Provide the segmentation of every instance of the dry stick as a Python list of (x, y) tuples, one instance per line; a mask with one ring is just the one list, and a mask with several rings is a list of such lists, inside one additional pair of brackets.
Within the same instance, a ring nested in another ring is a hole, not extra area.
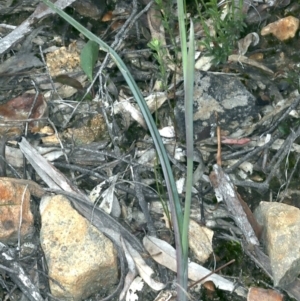
[(255, 149), (256, 148), (252, 147), (249, 149), (244, 149), (237, 151), (236, 152), (225, 155), (223, 153), (222, 159), (224, 160), (228, 160), (233, 159), (237, 157), (241, 157), (243, 155), (247, 154)]
[(133, 178), (133, 179), (135, 182), (135, 190), (138, 201), (146, 220), (147, 226), (149, 233), (149, 235), (157, 237), (156, 236), (156, 232), (154, 224), (149, 212), (148, 206), (143, 193), (142, 189), (141, 180), (139, 172), (140, 172), (139, 167), (134, 167), (136, 168), (132, 168)]
[(290, 150), (291, 147), (293, 143), (300, 135), (300, 126), (299, 126), (296, 132), (292, 132), (286, 140), (284, 144), (282, 145), (284, 146), (282, 151), (275, 165), (272, 165), (272, 169), (265, 182), (269, 184), (269, 183), (274, 175), (278, 170), (280, 164), (283, 159)]
[[(281, 135), (280, 133), (275, 133), (272, 139), (267, 143), (255, 149), (242, 158), (237, 162), (229, 168), (225, 170), (226, 173), (230, 173), (234, 170), (241, 164), (254, 155), (260, 152), (265, 149), (269, 146), (273, 144)], [(277, 119), (277, 120), (273, 125), (266, 133), (271, 133), (275, 129), (278, 127), (279, 123), (283, 121), (288, 115), (291, 111), (297, 107), (300, 101), (300, 96), (298, 96), (294, 102), (290, 105), (281, 117)], [(257, 186), (254, 186), (247, 182), (244, 181), (239, 183), (238, 185), (244, 185), (244, 183), (246, 183), (248, 187), (253, 187), (260, 188), (256, 185)], [(258, 185), (263, 187), (259, 187), (265, 189), (266, 183), (260, 183), (262, 184)]]
[[(269, 166), (267, 169), (267, 171), (273, 171), (275, 162), (277, 160), (277, 162), (281, 160), (289, 150), (291, 148), (292, 144), (296, 138), (300, 135), (299, 131), (299, 127), (295, 133), (293, 130), (293, 128), (289, 136), (285, 139), (284, 143), (282, 144), (280, 148), (277, 152), (273, 157), (269, 164)], [(278, 160), (276, 159), (278, 158)]]
[(216, 196), (218, 199), (218, 201), (224, 201), (229, 212), (232, 216), (236, 224), (243, 234), (248, 244), (253, 245), (259, 245), (259, 242), (251, 224), (250, 223), (246, 213), (242, 206), (237, 193), (233, 185), (229, 176), (222, 169), (218, 164), (213, 165), (213, 170), (209, 176), (212, 185), (215, 191)]
[(213, 274), (217, 273), (218, 272), (227, 266), (233, 263), (234, 261), (235, 263), (235, 259), (232, 259), (232, 260), (218, 268), (205, 276), (195, 282), (189, 286), (188, 285), (188, 289), (190, 289), (194, 286), (203, 281), (207, 278)]
[(290, 112), (297, 107), (300, 101), (300, 96), (298, 96), (294, 102), (290, 105), (281, 117), (277, 119), (277, 120), (273, 125), (267, 132), (267, 133), (271, 133), (273, 130), (277, 128), (280, 123), (281, 122), (285, 119)]
[(241, 164), (250, 158), (268, 147), (276, 141), (281, 135), (280, 133), (275, 133), (272, 139), (267, 143), (255, 149), (242, 158), (237, 162), (229, 168), (225, 169), (226, 174), (227, 173), (231, 173), (234, 170)]
[(1, 135), (3, 136), (0, 136), (0, 176), (2, 177), (6, 177), (6, 166), (7, 162), (5, 157), (5, 153), (6, 143), (7, 142), (9, 138), (5, 135)]
[[(91, 170), (83, 168), (80, 167), (75, 165), (62, 163), (55, 162), (52, 164), (56, 167), (64, 168), (69, 169), (74, 171), (78, 171), (87, 175), (89, 175), (102, 180), (108, 180), (108, 176), (104, 176)], [(129, 188), (123, 184), (115, 184), (116, 188), (121, 190), (136, 197), (136, 193), (133, 189)], [(146, 197), (152, 199), (158, 199), (157, 193), (152, 193), (153, 190), (147, 189), (147, 192), (143, 192)], [(146, 187), (143, 188), (146, 189)]]
[(39, 291), (32, 282), (20, 264), (18, 260), (15, 258), (13, 253), (10, 248), (7, 248), (4, 244), (0, 242), (0, 264), (4, 266), (8, 269), (14, 272), (7, 272), (13, 282), (17, 285), (27, 298), (31, 301), (44, 301)]
[(298, 154), (297, 157), (296, 161), (289, 177), (286, 183), (286, 187), (280, 200), (279, 199), (279, 203), (280, 201), (281, 203), (287, 194), (287, 190), (290, 184), (292, 178), (294, 174), (297, 169), (298, 164), (300, 159), (300, 154)]
[(19, 256), (20, 258), (21, 246), (21, 230), (23, 218), (23, 207), (25, 196), (25, 194), (28, 188), (28, 185), (26, 185), (23, 192), (20, 206), (20, 214), (19, 218), (18, 233), (18, 243), (17, 247), (19, 252)]
[(219, 202), (223, 200), (226, 204), (228, 211), (232, 214), (233, 218), (245, 237), (247, 242), (252, 245), (260, 245), (257, 238), (260, 233), (259, 225), (257, 223), (251, 211), (247, 205), (236, 191), (231, 181), (229, 176), (222, 170), (221, 163), (221, 131), (220, 126), (217, 126), (217, 137), (218, 143), (217, 160), (217, 164), (213, 166), (213, 171), (209, 176), (212, 185), (215, 191), (216, 196)]
[(221, 152), (221, 131), (220, 126), (217, 126), (217, 142), (218, 146), (217, 153), (217, 165), (221, 166), (222, 165)]
[[(256, 236), (259, 238), (261, 234), (261, 227), (257, 222), (248, 206), (241, 197), (235, 190), (233, 191), (235, 195), (232, 199), (233, 202), (229, 204), (225, 198), (228, 192), (228, 189), (230, 184), (229, 180), (226, 184), (226, 174), (219, 174), (215, 173), (215, 174), (210, 176), (211, 179), (218, 179), (218, 187), (214, 186), (215, 190), (222, 193), (222, 196), (226, 203), (229, 211), (238, 213), (245, 213), (249, 222), (252, 227), (254, 231)], [(217, 139), (218, 143), (217, 160), (217, 165), (221, 168), (221, 130), (219, 125), (217, 128)], [(247, 231), (246, 237), (251, 236), (251, 232)], [(240, 218), (241, 219), (245, 216), (241, 215)], [(237, 198), (239, 202), (235, 202)], [(240, 210), (240, 206), (242, 206), (242, 210)], [(220, 187), (221, 185), (225, 187), (222, 188)], [(240, 220), (237, 217), (236, 220)], [(226, 194), (223, 192), (226, 191)], [(224, 177), (222, 181), (223, 175)], [(226, 189), (226, 185), (228, 185), (227, 187)]]

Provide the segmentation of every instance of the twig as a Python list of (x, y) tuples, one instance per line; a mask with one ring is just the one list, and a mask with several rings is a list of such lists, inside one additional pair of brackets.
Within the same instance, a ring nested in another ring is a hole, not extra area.
[[(299, 155), (298, 153), (297, 158), (292, 171), (286, 183), (285, 191), (284, 191), (282, 196), (280, 200), (278, 201), (281, 202), (282, 202), (287, 193), (288, 188), (291, 181), (291, 178), (292, 180), (294, 174), (297, 169), (300, 158), (300, 153)], [(279, 192), (278, 193), (279, 195)]]
[(134, 167), (136, 168), (132, 168), (132, 173), (133, 179), (135, 182), (135, 190), (138, 201), (146, 220), (149, 233), (150, 236), (156, 236), (156, 232), (153, 221), (149, 213), (149, 211), (144, 195), (142, 191), (142, 185), (140, 184), (141, 180), (138, 167)]
[(295, 100), (287, 109), (280, 118), (277, 119), (271, 128), (268, 129), (267, 133), (270, 133), (274, 131), (274, 129), (277, 129), (278, 125), (287, 117), (289, 113), (299, 105), (300, 100), (300, 96), (298, 96)]
[(211, 173), (209, 177), (212, 185), (215, 191), (216, 196), (219, 202), (224, 201), (230, 214), (231, 214), (236, 224), (242, 232), (247, 242), (252, 245), (259, 245), (259, 242), (252, 226), (250, 223), (245, 211), (244, 210), (240, 201), (237, 193), (228, 175), (222, 169), (219, 165), (215, 164)]
[(214, 274), (225, 268), (227, 266), (233, 263), (234, 261), (235, 263), (235, 259), (232, 259), (232, 260), (228, 262), (220, 267), (216, 269), (210, 273), (198, 280), (189, 286), (188, 285), (188, 289), (190, 289), (194, 286), (201, 282), (202, 282), (207, 278), (213, 274)]
[(276, 133), (272, 136), (274, 137), (267, 143), (257, 148), (250, 152), (245, 156), (239, 160), (239, 161), (234, 164), (229, 168), (225, 169), (225, 172), (229, 174), (230, 173), (235, 170), (238, 166), (253, 156), (257, 154), (271, 145), (282, 135), (280, 133)]
[(41, 46), (39, 46), (40, 53), (46, 72), (46, 73), (48, 77), (53, 91), (54, 91), (61, 101), (62, 101), (62, 99), (58, 92), (57, 91), (57, 90), (54, 83), (51, 75), (47, 64), (46, 65), (46, 61), (44, 57), (43, 51)]
[(221, 131), (220, 126), (217, 126), (217, 143), (218, 147), (217, 152), (217, 165), (222, 166), (221, 151)]
[[(32, 282), (21, 266), (19, 262), (14, 258), (13, 254), (10, 249), (6, 247), (3, 243), (0, 242), (0, 263), (8, 269), (7, 272), (11, 279), (21, 290), (30, 301), (44, 301), (38, 290)], [(12, 270), (13, 272), (8, 271)]]
[[(23, 192), (20, 206), (20, 214), (19, 218), (18, 235), (18, 248), (17, 246), (19, 253), (21, 250), (21, 231), (23, 216), (23, 207), (25, 196), (25, 194), (28, 188), (28, 185), (26, 185)], [(19, 255), (20, 257), (20, 252)]]
[(299, 126), (296, 132), (292, 132), (289, 136), (285, 141), (282, 146), (280, 151), (280, 155), (278, 158), (277, 162), (274, 164), (273, 165), (273, 160), (271, 161), (272, 163), (270, 163), (271, 171), (266, 180), (264, 181), (267, 183), (269, 183), (274, 175), (278, 170), (280, 164), (283, 159), (290, 150), (291, 147), (293, 143), (300, 135), (300, 126)]

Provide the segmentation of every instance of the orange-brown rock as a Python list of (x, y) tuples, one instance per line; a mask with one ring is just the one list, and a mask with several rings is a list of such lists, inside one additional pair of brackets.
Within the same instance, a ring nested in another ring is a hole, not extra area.
[(273, 34), (276, 38), (282, 41), (289, 39), (294, 37), (299, 27), (299, 19), (296, 18), (292, 16), (287, 17), (279, 20), (275, 22), (271, 23), (264, 27), (261, 31), (261, 35)]
[(33, 216), (30, 209), (30, 193), (28, 187), (25, 185), (19, 184), (9, 180), (0, 178), (0, 241), (4, 243), (12, 244), (18, 242), (18, 231), (20, 230), (21, 243), (27, 236), (33, 235), (34, 231), (34, 221)]

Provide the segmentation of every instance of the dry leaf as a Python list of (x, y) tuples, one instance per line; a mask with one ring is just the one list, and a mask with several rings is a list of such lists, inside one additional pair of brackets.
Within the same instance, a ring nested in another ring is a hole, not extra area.
[(137, 291), (141, 291), (143, 289), (144, 283), (141, 277), (137, 276), (131, 284), (129, 290), (127, 292), (126, 297), (126, 301), (134, 301), (138, 300), (138, 297), (136, 293)]
[(173, 126), (169, 126), (165, 127), (161, 129), (158, 130), (160, 135), (163, 137), (168, 138), (173, 138), (175, 137), (175, 133), (174, 128)]
[(245, 56), (241, 55), (233, 54), (228, 57), (228, 61), (232, 61), (246, 64), (259, 68), (268, 73), (273, 74), (275, 73), (270, 69), (265, 66), (257, 61), (250, 59)]
[(0, 105), (0, 117), (6, 121), (12, 121), (32, 118), (36, 119), (41, 118), (44, 114), (46, 110), (46, 104), (42, 94), (38, 94), (37, 98), (35, 94), (30, 94), (26, 93), (22, 95), (12, 99), (5, 103)]
[(119, 300), (123, 300), (128, 291), (131, 286), (131, 285), (138, 273), (136, 266), (133, 259), (125, 245), (123, 238), (121, 236), (121, 241), (122, 245), (125, 255), (127, 261), (128, 271), (128, 272), (124, 280), (124, 283), (123, 288), (119, 296)]
[(195, 65), (195, 69), (204, 71), (208, 71), (211, 67), (212, 66), (212, 62), (214, 58), (213, 56), (202, 56), (196, 61)]
[[(19, 135), (22, 130), (22, 127), (24, 123), (23, 120), (32, 119), (39, 119), (43, 117), (47, 114), (47, 105), (42, 94), (33, 94), (25, 93), (22, 95), (17, 97), (10, 100), (4, 104), (0, 104), (0, 122), (5, 121), (1, 125), (0, 131), (10, 136), (15, 135)], [(29, 121), (29, 127), (32, 132), (36, 132), (42, 125), (40, 121)]]
[(176, 291), (164, 290), (166, 291), (161, 291), (155, 299), (154, 301), (173, 301), (176, 296), (177, 296), (177, 292)]
[(99, 206), (99, 207), (107, 213), (113, 216), (114, 217), (119, 217), (121, 214), (121, 209), (117, 198), (114, 192), (115, 188), (115, 184), (118, 178), (118, 174), (109, 178), (109, 182), (110, 186), (106, 189), (102, 191), (103, 187), (108, 182), (104, 181), (96, 186), (90, 193), (90, 198), (93, 203), (94, 203), (100, 199), (102, 200)]
[(138, 270), (139, 274), (148, 285), (154, 290), (158, 291), (163, 289), (166, 285), (157, 281), (152, 278), (151, 278), (154, 273), (154, 272), (151, 267), (149, 267), (141, 256), (131, 245), (126, 242), (125, 241), (126, 246), (134, 261)]
[(242, 55), (246, 54), (250, 45), (255, 46), (259, 43), (259, 36), (257, 33), (253, 32), (246, 35), (242, 40), (241, 38), (238, 42), (239, 54)]
[[(145, 247), (155, 261), (171, 270), (175, 272), (177, 271), (176, 260), (176, 251), (171, 245), (166, 242), (155, 237), (145, 236), (143, 240), (144, 247)], [(218, 288), (223, 290), (232, 292), (234, 290), (239, 295), (244, 297), (246, 292), (240, 287), (236, 288), (235, 284), (216, 274), (212, 274), (202, 282), (212, 281)], [(193, 262), (189, 262), (188, 269), (188, 276), (190, 280), (197, 281), (212, 272), (211, 271)]]

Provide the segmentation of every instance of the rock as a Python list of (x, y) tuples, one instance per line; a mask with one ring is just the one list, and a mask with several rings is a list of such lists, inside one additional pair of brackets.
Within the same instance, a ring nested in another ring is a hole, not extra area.
[(21, 242), (30, 237), (34, 234), (34, 221), (33, 216), (30, 209), (30, 193), (28, 187), (25, 185), (23, 185), (11, 182), (9, 179), (4, 179), (0, 178), (0, 240), (2, 243), (11, 244), (17, 243), (18, 239), (18, 235), (20, 220), (20, 215), (22, 222), (20, 232)]
[(71, 6), (81, 15), (85, 17), (89, 17), (93, 19), (99, 20), (102, 16), (106, 8), (106, 2), (97, 0), (98, 1), (92, 0), (78, 0), (74, 2), (73, 2)]
[(263, 301), (261, 300), (270, 301), (282, 301), (284, 297), (283, 295), (278, 292), (274, 290), (261, 288), (259, 287), (250, 287), (247, 298), (247, 301)]
[(196, 258), (202, 263), (203, 263), (208, 259), (212, 252), (213, 251), (212, 246), (212, 240), (213, 234), (214, 232), (210, 229), (206, 227), (200, 225), (196, 222), (194, 220), (190, 220), (189, 229), (189, 246), (193, 253)]
[[(243, 85), (236, 77), (222, 74), (217, 75), (209, 72), (200, 71), (195, 73), (194, 100), (194, 133), (198, 140), (202, 140), (211, 137), (211, 129), (214, 134), (216, 128), (212, 125), (216, 125), (215, 112), (218, 112), (218, 120), (224, 135), (230, 135), (244, 127), (245, 128), (248, 126), (254, 116), (257, 116), (258, 109), (255, 105), (255, 98)], [(177, 132), (182, 140), (185, 136), (184, 105), (184, 100), (180, 99), (177, 103), (175, 109), (175, 115), (177, 126)], [(239, 135), (243, 134), (240, 131)]]
[(71, 141), (77, 145), (86, 145), (105, 137), (107, 134), (107, 132), (105, 120), (101, 114), (98, 114), (90, 118), (84, 118), (81, 116), (80, 120), (77, 120), (77, 122), (74, 122), (74, 127), (69, 128), (64, 131), (62, 136), (66, 141)]
[(300, 268), (300, 247), (299, 243), (300, 239), (300, 211), (298, 208), (284, 204), (275, 202), (261, 202), (254, 214), (258, 222), (259, 223), (264, 226), (263, 237), (265, 246), (270, 259), (273, 276), (274, 286), (284, 287), (295, 280), (299, 274)]
[(117, 256), (112, 242), (94, 227), (74, 209), (72, 207), (68, 199), (59, 195), (52, 197), (43, 197), (40, 208), (41, 214), (42, 226), (40, 236), (42, 248), (43, 248), (49, 269), (49, 277), (55, 281), (50, 281), (50, 285), (51, 293), (57, 298), (64, 300), (66, 299), (75, 301), (84, 299), (104, 288), (105, 291), (118, 281), (118, 275)]
[(261, 31), (261, 35), (263, 36), (268, 34), (272, 34), (278, 39), (282, 41), (289, 39), (294, 37), (299, 27), (299, 19), (296, 18), (292, 16), (289, 16), (272, 23), (271, 23), (264, 27)]

